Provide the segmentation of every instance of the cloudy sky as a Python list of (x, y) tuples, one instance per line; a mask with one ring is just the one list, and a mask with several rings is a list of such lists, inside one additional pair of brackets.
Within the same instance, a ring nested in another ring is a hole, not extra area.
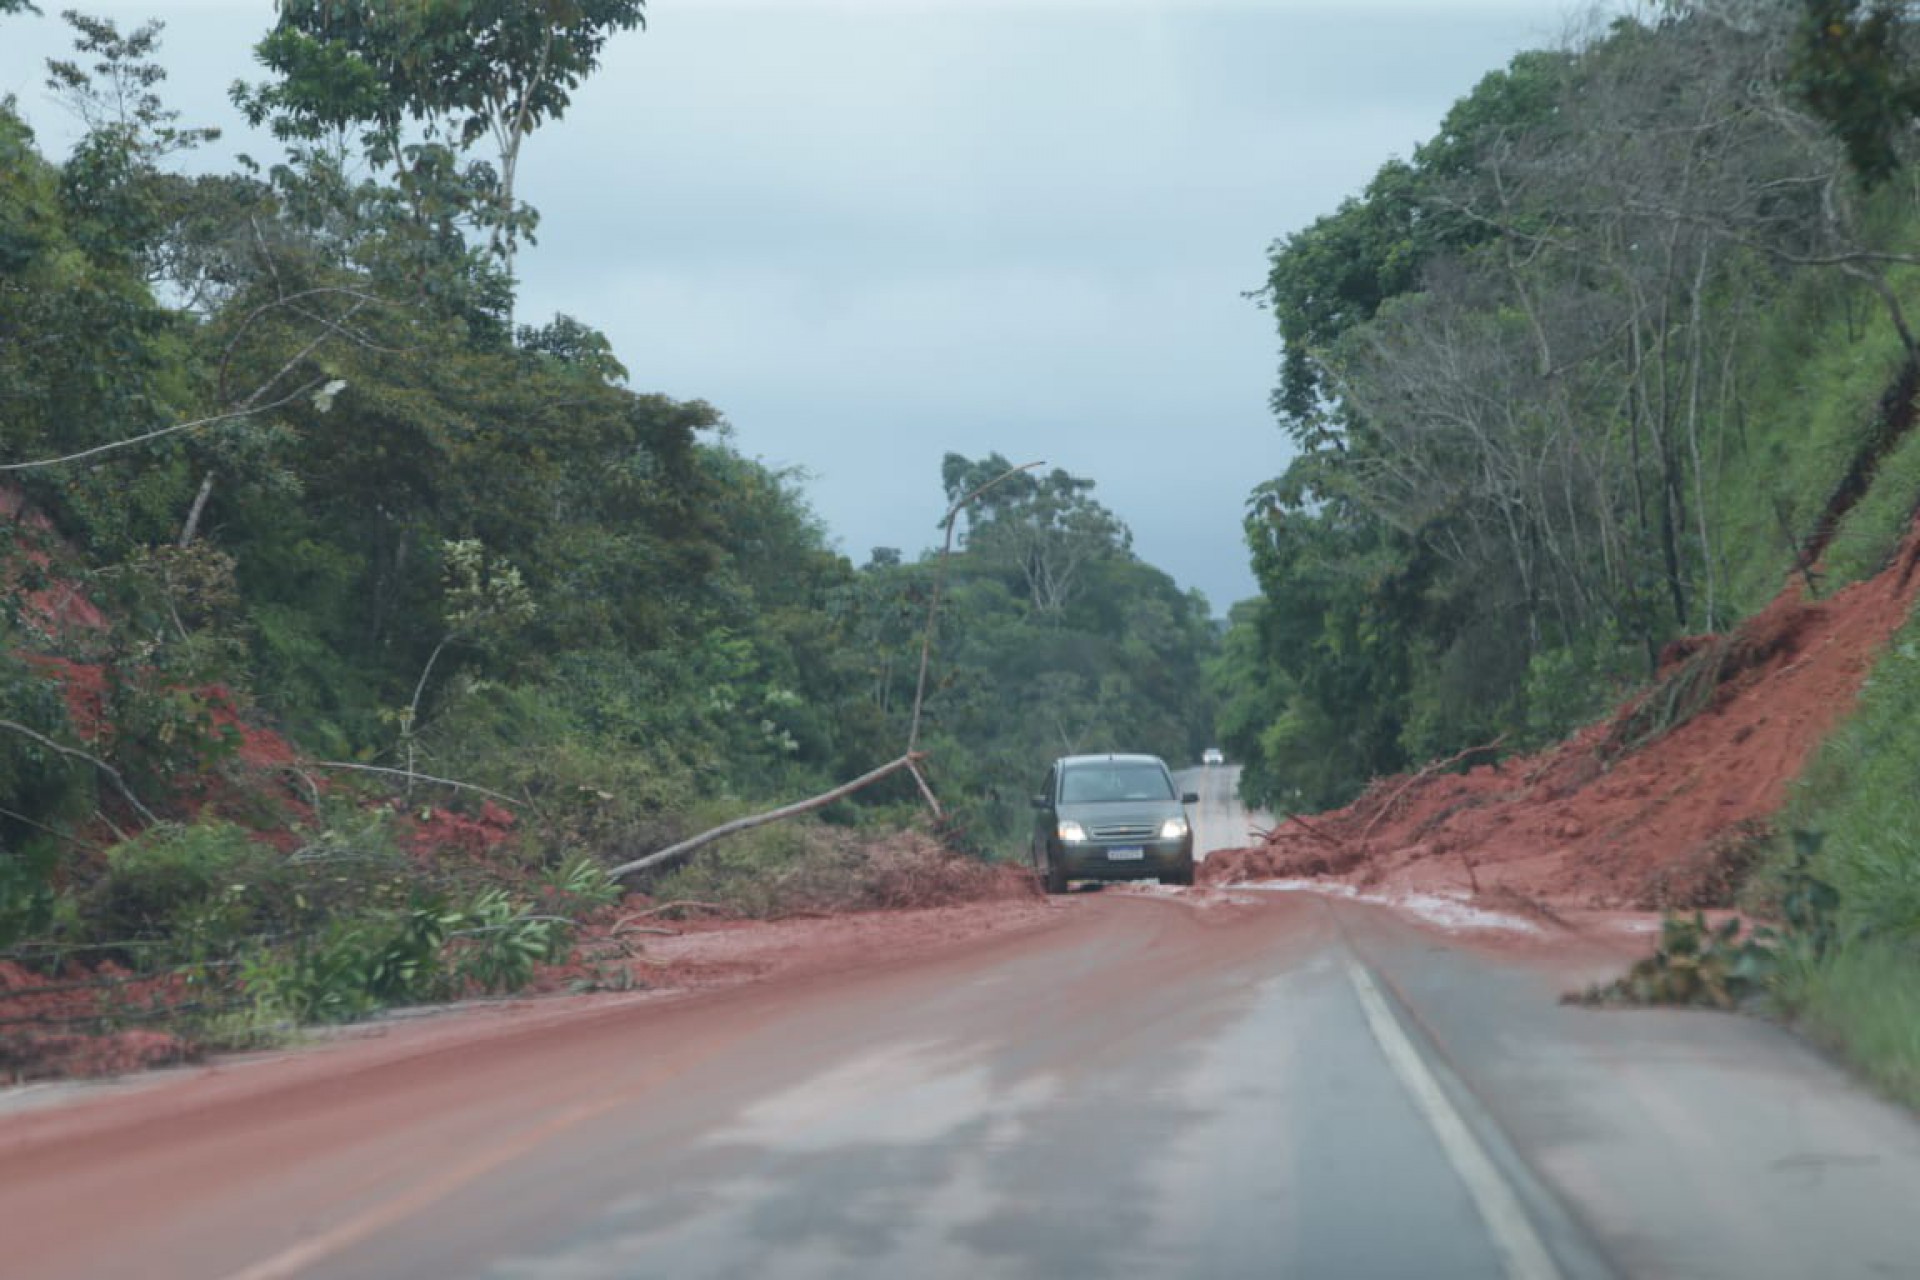
[[(807, 473), (806, 491), (841, 549), (858, 563), (883, 544), (914, 553), (937, 542), (941, 459), (947, 451), (1043, 461), (1097, 481), (1096, 495), (1134, 529), (1136, 552), (1224, 609), (1255, 591), (1238, 525), (1249, 489), (1284, 468), (1288, 450), (1265, 405), (1278, 357), (1270, 319), (1243, 296), (1262, 285), (1267, 245), (1337, 206), (1385, 161), (1430, 136), (1447, 106), (1520, 49), (1558, 43), (1566, 21), (1560, 0), (651, 0), (649, 30), (618, 38), (567, 117), (532, 138), (522, 164), (521, 194), (542, 212), (539, 246), (522, 256), (522, 321), (563, 311), (607, 332), (637, 388), (710, 401), (727, 414), (742, 452)], [(71, 0), (127, 24), (164, 18), (168, 95), (190, 123), (228, 127), (224, 149), (270, 154), (270, 144), (242, 138), (224, 87), (254, 72), (248, 48), (272, 20), (268, 0)], [(59, 0), (41, 0), (47, 16), (0, 19), (0, 92), (13, 91), (49, 153), (60, 155), (73, 126), (42, 89), (41, 60), (66, 48)]]

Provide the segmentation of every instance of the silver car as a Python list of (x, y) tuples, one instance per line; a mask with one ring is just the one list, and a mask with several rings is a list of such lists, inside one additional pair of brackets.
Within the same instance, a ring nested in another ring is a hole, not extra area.
[(1031, 850), (1034, 866), (1050, 893), (1064, 893), (1072, 880), (1122, 880), (1156, 878), (1166, 884), (1191, 885), (1194, 879), (1193, 834), (1185, 806), (1199, 802), (1196, 793), (1180, 794), (1166, 765), (1158, 756), (1134, 754), (1064, 756), (1051, 765), (1041, 792), (1034, 797), (1036, 816)]

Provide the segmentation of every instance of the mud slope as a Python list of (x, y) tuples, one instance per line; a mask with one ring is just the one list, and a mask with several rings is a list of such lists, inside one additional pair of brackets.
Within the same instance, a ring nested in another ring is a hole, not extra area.
[(1912, 532), (1887, 571), (1821, 601), (1808, 602), (1797, 583), (1730, 635), (1692, 638), (1670, 645), (1656, 686), (1549, 751), (1459, 773), (1438, 771), (1381, 779), (1348, 808), (1279, 825), (1261, 847), (1211, 856), (1203, 871), (1208, 883), (1316, 876), (1389, 892), (1440, 892), (1552, 907), (1661, 909), (1724, 905), (1812, 752), (1850, 710), (1878, 653), (1909, 614), (1919, 582), (1920, 540)]

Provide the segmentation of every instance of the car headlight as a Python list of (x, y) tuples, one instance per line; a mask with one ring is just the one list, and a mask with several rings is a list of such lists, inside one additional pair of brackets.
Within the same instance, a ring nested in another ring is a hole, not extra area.
[(1060, 840), (1067, 843), (1084, 842), (1087, 838), (1086, 832), (1080, 823), (1068, 820), (1063, 820), (1058, 823), (1057, 834)]
[(1167, 819), (1162, 825), (1159, 835), (1161, 839), (1178, 839), (1185, 838), (1189, 833), (1190, 829), (1189, 824), (1185, 816), (1176, 816)]

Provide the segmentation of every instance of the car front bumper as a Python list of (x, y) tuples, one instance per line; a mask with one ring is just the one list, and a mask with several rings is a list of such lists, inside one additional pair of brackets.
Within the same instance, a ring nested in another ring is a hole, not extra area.
[[(1120, 880), (1158, 878), (1184, 873), (1193, 866), (1191, 837), (1184, 839), (1121, 843), (1115, 842), (1079, 842), (1057, 845), (1048, 851), (1069, 880)], [(1115, 852), (1139, 848), (1140, 857), (1115, 857)]]

